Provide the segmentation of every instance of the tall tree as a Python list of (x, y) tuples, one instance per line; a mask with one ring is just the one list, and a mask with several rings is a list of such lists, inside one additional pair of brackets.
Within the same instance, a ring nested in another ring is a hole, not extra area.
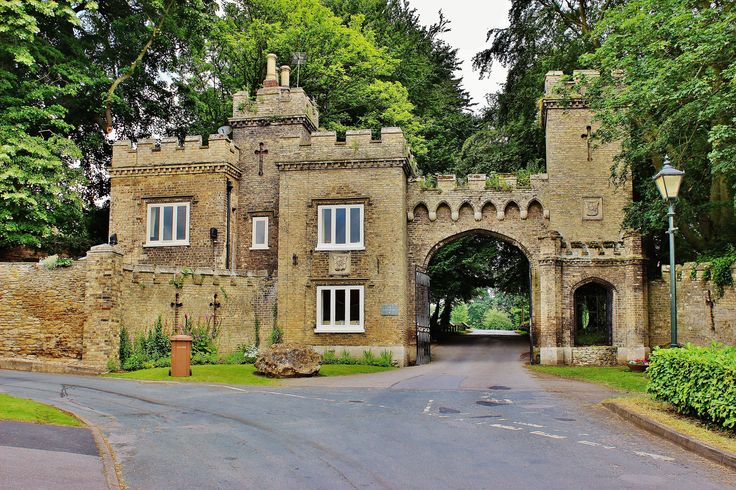
[(545, 73), (550, 70), (563, 70), (568, 72), (579, 67), (578, 60), (581, 55), (592, 51), (599, 45), (601, 34), (592, 28), (610, 6), (621, 2), (614, 0), (512, 0), (509, 12), (509, 27), (490, 29), (487, 36), (491, 44), (475, 56), (474, 65), (482, 75), (490, 72), (496, 62), (509, 69), (503, 90), (489, 98), (489, 107), (485, 114), (484, 125), (463, 150), (459, 170), (463, 173), (501, 171), (511, 171), (521, 168), (544, 167), (544, 136), (538, 121), (538, 101), (543, 91)]
[[(623, 147), (614, 173), (621, 179), (633, 178), (636, 200), (628, 209), (626, 224), (639, 229), (656, 245), (664, 235), (665, 207), (649, 178), (661, 167), (664, 156), (668, 154), (674, 165), (686, 171), (677, 211), (681, 250), (678, 257), (686, 260), (700, 254), (723, 250), (736, 240), (736, 222), (734, 218), (734, 187), (736, 183), (736, 24), (736, 5), (732, 2), (709, 2), (686, 0), (634, 0), (609, 11), (592, 34), (603, 39), (599, 48), (580, 61), (599, 69), (602, 75), (594, 80), (589, 95), (603, 125), (597, 136), (603, 140), (620, 140)], [(653, 249), (651, 254), (658, 258), (666, 257), (666, 251)]]
[(39, 0), (30, 0), (25, 2), (4, 2), (0, 4), (0, 248), (18, 245), (37, 246), (59, 234), (75, 232), (80, 221), (83, 205), (77, 192), (84, 183), (83, 176), (75, 164), (81, 156), (79, 149), (69, 137), (74, 128), (65, 119), (68, 113), (63, 100), (75, 97), (92, 79), (83, 63), (67, 58), (47, 35), (50, 27), (73, 29), (80, 21), (70, 2), (47, 2)]
[(397, 78), (400, 61), (375, 42), (375, 34), (366, 24), (364, 15), (355, 15), (343, 20), (318, 0), (237, 0), (223, 4), (224, 14), (214, 22), (205, 45), (178, 79), (181, 85), (189, 85), (189, 89), (181, 89), (189, 97), (184, 106), (192, 110), (192, 127), (212, 130), (224, 121), (233, 92), (245, 89), (254, 94), (263, 78), (266, 52), (273, 51), (287, 65), (295, 52), (307, 52), (307, 62), (301, 69), (301, 85), (314, 99), (320, 111), (320, 122), (325, 128), (338, 131), (359, 127), (378, 129), (382, 126), (402, 126), (416, 154), (422, 155), (427, 151), (423, 133), (423, 122), (417, 118), (406, 88)]

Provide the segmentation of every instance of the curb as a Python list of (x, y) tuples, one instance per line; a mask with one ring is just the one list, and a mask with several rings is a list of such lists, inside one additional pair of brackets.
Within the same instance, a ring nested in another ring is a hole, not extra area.
[(108, 490), (125, 490), (126, 487), (122, 479), (116, 459), (112, 448), (100, 429), (86, 419), (76, 414), (72, 414), (82, 421), (91, 432), (93, 436), (103, 464), (103, 471), (107, 484)]
[(693, 452), (701, 456), (736, 470), (736, 454), (725, 451), (706, 444), (683, 434), (647, 417), (629, 410), (613, 402), (603, 401), (602, 405), (609, 410), (642, 429), (676, 444), (685, 449)]

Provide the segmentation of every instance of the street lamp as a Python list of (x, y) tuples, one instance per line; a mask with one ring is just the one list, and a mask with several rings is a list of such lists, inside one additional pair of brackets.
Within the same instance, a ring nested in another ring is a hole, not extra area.
[(668, 157), (665, 157), (664, 164), (662, 168), (653, 178), (661, 195), (669, 204), (668, 216), (669, 224), (669, 228), (667, 232), (669, 235), (669, 246), (671, 297), (671, 347), (678, 347), (677, 336), (676, 284), (675, 263), (674, 234), (676, 228), (674, 228), (674, 205), (678, 197), (679, 189), (685, 172), (677, 169), (671, 166)]

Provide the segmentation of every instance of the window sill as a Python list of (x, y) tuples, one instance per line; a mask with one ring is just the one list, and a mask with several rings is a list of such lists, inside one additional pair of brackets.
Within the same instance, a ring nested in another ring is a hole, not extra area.
[(357, 246), (343, 247), (318, 246), (315, 249), (315, 251), (364, 251), (365, 247), (362, 245), (355, 245)]
[(184, 246), (189, 246), (191, 242), (188, 241), (184, 242), (175, 242), (153, 243), (147, 243), (143, 244), (144, 249), (145, 248), (167, 247)]
[(271, 248), (267, 246), (253, 246), (248, 249), (253, 250), (268, 250)]
[(344, 326), (342, 327), (339, 326), (335, 327), (317, 327), (314, 329), (314, 333), (333, 333), (337, 334), (348, 333), (365, 333), (365, 330), (363, 326)]

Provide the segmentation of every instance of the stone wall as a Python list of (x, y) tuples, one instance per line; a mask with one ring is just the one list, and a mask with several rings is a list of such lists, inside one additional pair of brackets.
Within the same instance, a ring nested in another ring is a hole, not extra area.
[(70, 267), (49, 270), (38, 264), (22, 263), (0, 263), (0, 353), (0, 357), (6, 358), (61, 360), (82, 360), (83, 348), (83, 335), (87, 314), (85, 299), (87, 272), (85, 261), (77, 261)]
[(590, 346), (588, 347), (575, 347), (571, 349), (571, 359), (569, 364), (583, 366), (614, 366), (618, 364), (617, 355), (617, 348), (608, 346)]
[[(698, 345), (709, 345), (714, 341), (730, 345), (736, 344), (736, 287), (725, 287), (722, 297), (718, 296), (715, 285), (703, 278), (707, 264), (687, 263), (683, 266), (677, 266), (678, 342), (682, 344), (689, 342)], [(669, 266), (663, 266), (663, 279), (649, 281), (649, 317), (650, 331), (649, 340), (651, 346), (669, 345), (671, 337), (670, 328), (670, 285)], [(736, 279), (736, 268), (732, 268), (732, 273)]]
[[(266, 276), (265, 272), (248, 275), (231, 274), (227, 271), (215, 271), (211, 269), (194, 269), (191, 274), (181, 274), (181, 268), (157, 268), (146, 266), (125, 266), (122, 277), (121, 323), (134, 338), (150, 330), (160, 315), (166, 333), (171, 333), (176, 323), (183, 325), (186, 315), (196, 323), (213, 325), (217, 322), (220, 331), (217, 340), (220, 353), (232, 352), (241, 344), (249, 345), (255, 343), (257, 320), (262, 344), (268, 344), (272, 328), (275, 324), (276, 278)], [(175, 301), (180, 305), (177, 313), (173, 305)]]

